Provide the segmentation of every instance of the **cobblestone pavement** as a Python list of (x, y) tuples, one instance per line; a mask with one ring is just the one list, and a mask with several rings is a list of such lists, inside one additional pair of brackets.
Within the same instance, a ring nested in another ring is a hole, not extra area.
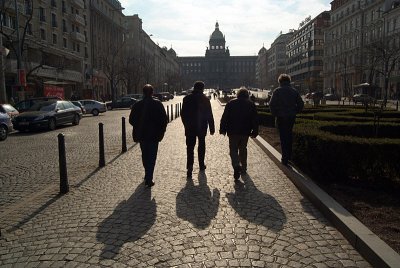
[[(127, 153), (121, 155), (83, 180), (71, 184), (71, 191), (62, 197), (48, 191), (26, 203), (26, 208), (46, 197), (47, 203), (27, 216), (23, 216), (18, 223), (8, 226), (0, 239), (0, 267), (96, 267), (100, 266), (123, 267), (362, 267), (370, 266), (308, 200), (304, 198), (284, 174), (252, 140), (249, 145), (248, 176), (242, 177), (242, 183), (235, 185), (229, 157), (227, 137), (219, 135), (207, 136), (206, 171), (201, 173), (195, 168), (192, 181), (186, 180), (184, 131), (181, 121), (176, 120), (169, 124), (164, 140), (160, 145), (155, 174), (155, 186), (150, 189), (144, 188), (139, 146), (131, 146)], [(218, 126), (223, 109), (213, 100), (214, 115)]]

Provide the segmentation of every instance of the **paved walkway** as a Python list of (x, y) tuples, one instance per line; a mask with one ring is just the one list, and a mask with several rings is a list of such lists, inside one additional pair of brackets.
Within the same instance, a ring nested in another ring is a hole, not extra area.
[[(96, 267), (100, 266), (123, 267), (317, 267), (370, 267), (367, 263), (309, 201), (303, 197), (286, 176), (252, 140), (249, 145), (248, 176), (243, 177), (241, 184), (235, 186), (228, 151), (228, 139), (221, 135), (207, 136), (206, 171), (199, 174), (196, 164), (192, 181), (186, 181), (184, 135), (182, 122), (178, 119), (169, 124), (164, 140), (160, 145), (155, 174), (156, 185), (150, 190), (143, 187), (143, 169), (141, 163), (139, 146), (135, 146), (126, 153), (78, 185), (73, 185), (69, 194), (49, 200), (45, 208), (38, 210), (27, 219), (2, 234), (0, 241), (0, 267)], [(217, 127), (223, 110), (217, 102), (212, 100)]]

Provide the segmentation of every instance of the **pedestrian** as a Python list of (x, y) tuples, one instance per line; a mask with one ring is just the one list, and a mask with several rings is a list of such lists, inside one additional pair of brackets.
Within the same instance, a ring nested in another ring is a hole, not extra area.
[(274, 91), (269, 104), (272, 115), (276, 117), (276, 121), (279, 132), (281, 145), (282, 154), (281, 163), (284, 165), (288, 165), (288, 163), (291, 159), (292, 151), (292, 132), (295, 121), (296, 115), (297, 113), (301, 112), (304, 106), (304, 103), (300, 95), (297, 90), (290, 85), (291, 81), (291, 77), (287, 74), (281, 74), (278, 79), (280, 86), (274, 90)]
[(229, 139), (229, 149), (231, 162), (234, 172), (234, 176), (235, 182), (238, 182), (241, 173), (244, 174), (247, 172), (247, 147), (249, 136), (255, 138), (258, 134), (258, 118), (256, 106), (249, 98), (249, 90), (243, 88), (238, 91), (236, 98), (228, 102), (223, 113), (220, 124), (220, 134), (224, 135), (227, 134)]
[(214, 120), (210, 100), (203, 94), (204, 86), (204, 82), (200, 81), (196, 81), (194, 84), (192, 93), (184, 97), (182, 106), (181, 117), (185, 130), (187, 153), (187, 177), (191, 179), (193, 170), (194, 158), (194, 148), (196, 144), (196, 139), (198, 139), (198, 153), (199, 169), (202, 171), (206, 169), (206, 166), (204, 161), (206, 148), (205, 143), (205, 139), (208, 127), (212, 136), (215, 130)]
[(146, 187), (151, 187), (155, 184), (153, 180), (153, 176), (157, 155), (159, 142), (163, 139), (168, 121), (165, 109), (162, 103), (152, 97), (154, 89), (151, 84), (146, 84), (143, 88), (143, 99), (135, 103), (132, 107), (128, 122), (133, 126), (132, 134), (134, 142), (139, 142), (142, 155), (142, 161), (145, 171), (145, 175), (144, 179)]

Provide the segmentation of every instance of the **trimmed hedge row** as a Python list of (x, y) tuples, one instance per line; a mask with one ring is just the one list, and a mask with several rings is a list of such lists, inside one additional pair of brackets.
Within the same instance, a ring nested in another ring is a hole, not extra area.
[[(350, 125), (342, 123), (323, 122), (304, 120), (299, 120), (294, 129), (293, 156), (293, 161), (305, 172), (310, 175), (313, 179), (335, 181), (335, 180), (358, 179), (395, 184), (400, 186), (400, 139), (365, 138), (337, 135), (331, 132), (325, 131), (328, 128), (332, 128), (340, 129)], [(358, 127), (361, 125), (357, 124), (352, 127)], [(399, 126), (390, 126), (397, 128)]]

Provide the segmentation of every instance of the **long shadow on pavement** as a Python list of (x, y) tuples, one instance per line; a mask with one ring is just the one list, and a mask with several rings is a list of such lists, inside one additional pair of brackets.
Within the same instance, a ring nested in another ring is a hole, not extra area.
[(219, 206), (220, 193), (218, 189), (213, 189), (212, 194), (210, 188), (207, 184), (207, 178), (205, 172), (200, 172), (198, 177), (199, 185), (194, 185), (193, 179), (188, 179), (185, 187), (181, 189), (176, 198), (176, 212), (178, 217), (193, 224), (196, 228), (201, 229), (205, 229), (210, 225), (211, 221), (217, 214)]
[(242, 175), (243, 183), (241, 182), (235, 183), (235, 193), (227, 193), (226, 195), (230, 204), (242, 218), (248, 221), (265, 227), (275, 232), (278, 232), (283, 229), (283, 226), (286, 222), (286, 216), (282, 208), (275, 198), (267, 194), (262, 192), (256, 188), (250, 176), (246, 175)]
[(151, 189), (145, 188), (143, 184), (140, 184), (130, 198), (119, 203), (112, 214), (101, 223), (97, 235), (97, 240), (103, 243), (104, 247), (100, 256), (103, 259), (112, 259), (116, 257), (124, 244), (128, 242), (133, 242), (139, 239), (147, 233), (153, 225), (155, 223), (157, 206), (155, 200), (151, 198)]

